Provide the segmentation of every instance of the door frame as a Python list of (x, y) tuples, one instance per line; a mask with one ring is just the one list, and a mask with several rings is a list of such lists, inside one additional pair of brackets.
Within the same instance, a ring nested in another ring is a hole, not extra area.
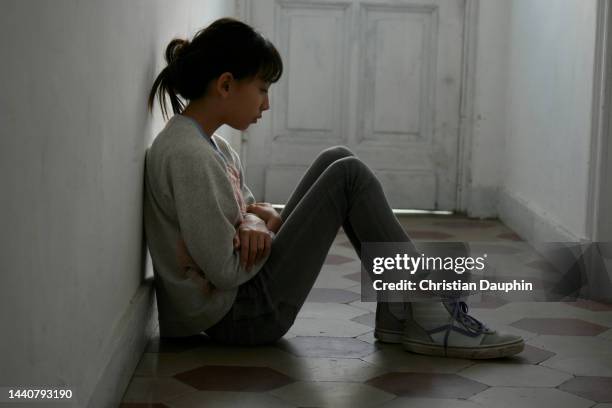
[[(477, 39), (478, 27), (478, 16), (479, 0), (465, 0), (462, 46), (463, 52), (461, 71), (459, 118), (457, 141), (458, 146), (456, 196), (455, 210), (467, 213), (471, 186), (471, 157), (473, 124), (475, 77)], [(253, 0), (235, 0), (235, 13), (237, 18), (250, 24), (252, 23), (252, 14)], [(248, 165), (246, 161), (248, 156), (248, 138), (245, 131), (241, 134), (240, 156), (246, 173)]]
[(587, 239), (593, 241), (612, 241), (612, 217), (608, 210), (612, 204), (612, 188), (606, 176), (612, 168), (612, 151), (609, 146), (612, 138), (612, 129), (610, 116), (612, 112), (612, 39), (611, 25), (612, 17), (612, 7), (608, 0), (598, 0), (597, 7), (597, 21), (596, 26), (592, 113), (591, 130), (590, 160), (587, 202), (586, 227)]

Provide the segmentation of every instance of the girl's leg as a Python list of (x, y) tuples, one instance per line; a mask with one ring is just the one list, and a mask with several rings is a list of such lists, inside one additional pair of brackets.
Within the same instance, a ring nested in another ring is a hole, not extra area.
[(307, 192), (327, 167), (337, 160), (350, 156), (354, 156), (353, 152), (343, 146), (335, 146), (327, 149), (323, 150), (309, 167), (307, 171), (300, 181), (295, 189), (292, 193), (281, 214), (282, 221), (286, 220)]
[[(207, 331), (212, 337), (228, 343), (262, 344), (277, 339), (290, 327), (314, 284), (338, 230), (345, 223), (349, 226), (356, 242), (411, 242), (390, 208), (379, 182), (369, 168), (355, 156), (349, 156), (334, 161), (328, 165), (296, 204), (288, 207), (288, 215), (273, 242), (272, 252), (262, 270), (250, 281), (241, 286), (238, 297), (232, 310), (217, 326)], [(308, 179), (314, 179), (314, 170)], [(294, 196), (303, 190), (298, 189)]]

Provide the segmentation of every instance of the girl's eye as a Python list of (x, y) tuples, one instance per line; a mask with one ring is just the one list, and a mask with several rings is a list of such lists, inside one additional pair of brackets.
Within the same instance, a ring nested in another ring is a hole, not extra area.
[(262, 92), (267, 93), (268, 93), (268, 90), (266, 89), (261, 89)]

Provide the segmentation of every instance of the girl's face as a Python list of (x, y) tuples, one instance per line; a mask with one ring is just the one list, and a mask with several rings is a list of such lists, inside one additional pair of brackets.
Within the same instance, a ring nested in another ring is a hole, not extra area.
[(237, 81), (233, 81), (231, 95), (228, 101), (228, 111), (227, 124), (232, 127), (239, 130), (244, 130), (261, 118), (263, 112), (269, 109), (268, 89), (271, 85), (257, 77)]

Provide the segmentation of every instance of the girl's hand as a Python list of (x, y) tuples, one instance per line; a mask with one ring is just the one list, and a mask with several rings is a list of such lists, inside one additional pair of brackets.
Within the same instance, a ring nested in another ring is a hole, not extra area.
[(266, 225), (271, 232), (277, 233), (280, 228), (282, 224), (282, 220), (278, 212), (274, 209), (270, 203), (263, 202), (261, 203), (256, 203), (249, 205), (246, 209), (247, 213), (253, 213), (266, 222)]
[(237, 229), (237, 233), (234, 237), (233, 243), (235, 249), (240, 249), (241, 264), (246, 271), (250, 271), (252, 265), (258, 262), (268, 256), (271, 250), (272, 238), (270, 233), (264, 221), (258, 217), (254, 215), (247, 214), (242, 222)]

